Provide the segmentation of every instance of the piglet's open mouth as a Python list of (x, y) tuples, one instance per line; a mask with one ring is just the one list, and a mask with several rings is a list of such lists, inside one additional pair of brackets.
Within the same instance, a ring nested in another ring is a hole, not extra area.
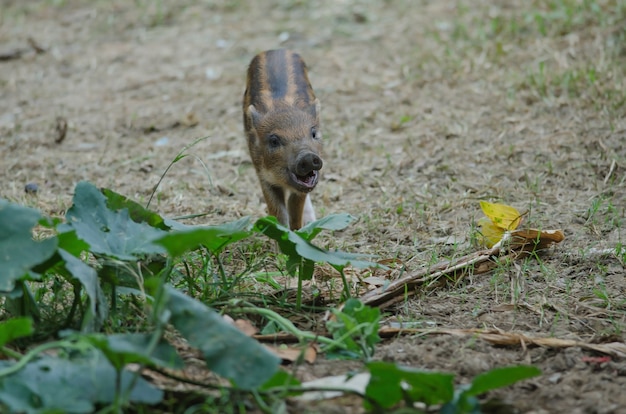
[(314, 170), (305, 175), (297, 175), (293, 172), (290, 174), (293, 182), (294, 182), (295, 186), (299, 191), (306, 192), (313, 190), (316, 185), (318, 181), (319, 176), (319, 172)]

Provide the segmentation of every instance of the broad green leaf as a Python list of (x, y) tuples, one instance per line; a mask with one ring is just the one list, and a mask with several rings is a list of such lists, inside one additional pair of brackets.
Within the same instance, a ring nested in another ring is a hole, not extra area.
[(384, 408), (389, 408), (408, 398), (412, 402), (422, 402), (427, 405), (442, 404), (452, 400), (454, 396), (454, 376), (450, 374), (431, 372), (401, 366), (391, 363), (377, 361), (368, 363), (367, 367), (371, 375), (370, 381), (366, 388), (366, 395), (374, 400)]
[(346, 213), (342, 213), (340, 214), (335, 214), (324, 217), (308, 224), (302, 228), (296, 231), (296, 233), (309, 242), (322, 231), (320, 230), (343, 230), (356, 218)]
[(59, 226), (61, 231), (72, 229), (76, 230), (78, 237), (89, 244), (91, 252), (123, 260), (136, 260), (144, 255), (164, 253), (164, 249), (152, 242), (166, 234), (164, 231), (144, 223), (137, 223), (131, 220), (127, 209), (113, 211), (106, 207), (106, 199), (98, 189), (88, 182), (80, 182), (76, 187), (72, 206), (66, 214), (68, 224), (64, 226)]
[(182, 360), (173, 347), (163, 340), (160, 340), (151, 354), (147, 353), (153, 335), (140, 333), (126, 333), (126, 334), (92, 335), (83, 337), (101, 350), (116, 369), (120, 369), (130, 363), (138, 363), (175, 369), (181, 368), (183, 364)]
[(84, 331), (93, 331), (98, 329), (106, 318), (108, 313), (108, 306), (99, 282), (97, 272), (91, 267), (73, 255), (62, 249), (57, 250), (64, 262), (63, 265), (69, 274), (82, 285), (89, 300), (89, 311), (85, 316), (82, 325)]
[[(0, 402), (8, 407), (11, 412), (24, 412), (28, 413), (55, 412), (90, 413), (94, 411), (96, 404), (110, 404), (114, 401), (116, 385), (116, 372), (114, 368), (100, 352), (95, 351), (70, 359), (65, 359), (46, 356), (29, 363), (22, 369), (8, 376), (0, 377)], [(162, 400), (163, 392), (155, 388), (140, 376), (136, 378), (129, 371), (121, 371), (121, 390), (132, 388), (129, 401), (138, 403), (155, 404)], [(0, 369), (10, 367), (14, 362), (0, 361)]]
[(303, 239), (299, 238), (295, 233), (291, 232), (288, 239), (295, 244), (297, 253), (301, 256), (316, 262), (323, 262), (328, 263), (336, 267), (345, 267), (349, 265), (356, 268), (382, 267), (377, 263), (368, 261), (363, 259), (371, 257), (370, 255), (356, 254), (339, 251), (328, 251), (311, 244)]
[(204, 356), (208, 368), (218, 374), (231, 380), (239, 387), (245, 389), (258, 388), (276, 373), (280, 359), (255, 340), (247, 336), (222, 318), (218, 313), (207, 307), (200, 302), (185, 295), (170, 286), (166, 286), (164, 308), (171, 312), (170, 322), (188, 341), (191, 345), (200, 349)]
[(220, 252), (227, 245), (245, 238), (251, 234), (250, 227), (250, 221), (247, 216), (239, 220), (215, 226), (197, 227), (191, 227), (188, 229), (171, 232), (162, 237), (155, 242), (165, 248), (171, 256), (176, 257), (188, 251), (194, 250), (201, 246), (204, 246), (215, 254)]
[(14, 318), (0, 323), (0, 347), (16, 339), (28, 336), (33, 333), (33, 326), (32, 319), (27, 317), (22, 317), (18, 318)]
[(541, 371), (538, 367), (519, 365), (521, 366), (516, 366), (497, 368), (476, 376), (468, 389), (463, 392), (467, 395), (476, 396), (491, 390), (508, 386), (522, 380), (541, 375)]
[(313, 262), (326, 262), (338, 268), (342, 268), (349, 265), (358, 268), (377, 267), (381, 267), (379, 264), (362, 259), (372, 257), (367, 255), (354, 254), (338, 251), (328, 251), (320, 248), (312, 244), (297, 233), (288, 229), (280, 224), (274, 217), (266, 217), (257, 220), (254, 227), (255, 231), (262, 233), (277, 241), (282, 252), (288, 256), (288, 270), (291, 274), (295, 274), (295, 271), (301, 263), (302, 258), (307, 259)]
[(79, 238), (75, 230), (71, 230), (60, 233), (57, 235), (58, 241), (58, 248), (66, 251), (76, 257), (79, 257), (82, 252), (88, 251), (90, 247), (88, 243), (83, 240)]
[[(108, 209), (115, 210), (127, 209), (132, 220), (138, 223), (143, 222), (153, 227), (166, 231), (177, 228), (178, 222), (166, 220), (158, 214), (145, 208), (138, 203), (124, 196), (106, 188), (102, 188), (100, 192), (106, 197)], [(187, 227), (181, 224), (180, 224), (180, 229)]]
[(15, 288), (15, 283), (29, 272), (34, 266), (45, 261), (53, 255), (57, 246), (57, 238), (53, 237), (40, 241), (33, 240), (32, 230), (42, 216), (37, 210), (0, 200), (0, 270), (0, 291), (9, 292)]
[[(260, 219), (256, 221), (253, 230), (263, 234), (277, 242), (280, 249), (283, 254), (287, 255), (287, 270), (293, 277), (296, 273), (303, 258), (298, 254), (294, 243), (288, 239), (289, 229), (280, 224), (275, 217), (269, 216)], [(311, 277), (301, 276), (304, 279), (308, 279)]]
[(60, 250), (63, 250), (76, 258), (80, 258), (82, 252), (89, 250), (89, 244), (77, 237), (75, 230), (70, 230), (62, 233), (58, 233), (56, 237), (58, 241), (57, 250), (50, 258), (34, 267), (32, 268), (33, 272), (41, 274), (62, 274), (67, 275), (67, 272), (64, 271), (66, 262), (59, 253)]

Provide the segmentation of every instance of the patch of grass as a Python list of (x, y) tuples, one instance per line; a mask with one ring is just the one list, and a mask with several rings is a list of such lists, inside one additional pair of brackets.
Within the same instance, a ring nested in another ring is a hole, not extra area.
[(596, 233), (603, 232), (609, 232), (622, 227), (623, 221), (623, 209), (614, 204), (611, 196), (605, 195), (600, 195), (595, 197), (591, 201), (591, 205), (588, 207), (584, 217), (586, 226)]
[[(626, 4), (618, 0), (601, 1), (591, 0), (551, 0), (526, 2), (524, 7), (505, 8), (497, 5), (480, 6), (470, 9), (458, 5), (455, 16), (448, 21), (440, 22), (429, 33), (434, 40), (441, 45), (441, 53), (433, 57), (437, 59), (441, 70), (451, 69), (455, 72), (469, 70), (479, 76), (490, 65), (495, 65), (503, 69), (499, 74), (491, 71), (491, 80), (499, 83), (512, 94), (529, 91), (539, 100), (552, 100), (570, 97), (569, 104), (582, 105), (592, 104), (599, 110), (607, 111), (610, 117), (618, 117), (626, 102), (626, 89), (623, 84), (626, 72)], [(517, 79), (512, 89), (503, 85), (510, 84), (512, 79)]]

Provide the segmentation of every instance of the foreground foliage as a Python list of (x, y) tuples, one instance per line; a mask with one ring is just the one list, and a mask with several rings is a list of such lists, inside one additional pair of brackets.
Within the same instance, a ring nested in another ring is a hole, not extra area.
[[(9, 359), (0, 362), (0, 405), (13, 412), (91, 412), (99, 407), (118, 413), (130, 405), (153, 405), (162, 402), (165, 393), (140, 376), (142, 369), (180, 369), (183, 363), (175, 348), (164, 339), (172, 327), (191, 345), (200, 351), (209, 370), (229, 381), (232, 390), (252, 391), (261, 407), (271, 413), (288, 396), (303, 393), (297, 380), (279, 369), (279, 358), (228, 322), (217, 312), (174, 287), (173, 283), (185, 277), (180, 270), (189, 254), (202, 251), (215, 260), (223, 273), (220, 258), (230, 244), (260, 234), (275, 240), (286, 258), (287, 271), (299, 280), (296, 309), (300, 309), (302, 281), (312, 277), (315, 262), (327, 262), (342, 274), (346, 266), (362, 267), (377, 266), (364, 256), (322, 249), (311, 242), (323, 230), (343, 230), (353, 219), (345, 214), (326, 217), (298, 231), (289, 231), (270, 216), (253, 224), (246, 218), (219, 226), (187, 226), (164, 218), (110, 190), (99, 190), (89, 183), (81, 182), (76, 187), (73, 203), (63, 220), (44, 217), (36, 210), (0, 200), (0, 293), (4, 298), (4, 322), (0, 324), (0, 349)], [(454, 390), (451, 375), (418, 372), (392, 364), (369, 362), (365, 367), (373, 377), (362, 395), (371, 410), (378, 410), (404, 403), (444, 404), (445, 412), (470, 412), (478, 408), (475, 395), (537, 374), (537, 370), (518, 367), (477, 378), (471, 387)], [(324, 351), (337, 357), (371, 360), (378, 340), (379, 310), (349, 298), (341, 310), (335, 309), (327, 327), (334, 339), (323, 338)], [(127, 315), (120, 315), (120, 302), (129, 298), (146, 304), (142, 316), (135, 315), (136, 328), (128, 330), (122, 323)], [(41, 344), (24, 353), (14, 350), (42, 339)], [(52, 234), (40, 240), (33, 239), (32, 232), (37, 225), (39, 234)], [(63, 283), (72, 287), (72, 298), (63, 297)], [(259, 314), (272, 318), (269, 310), (259, 310)], [(344, 277), (344, 298), (350, 297)], [(314, 335), (303, 334), (302, 338), (314, 339)], [(282, 318), (283, 328), (291, 323)]]

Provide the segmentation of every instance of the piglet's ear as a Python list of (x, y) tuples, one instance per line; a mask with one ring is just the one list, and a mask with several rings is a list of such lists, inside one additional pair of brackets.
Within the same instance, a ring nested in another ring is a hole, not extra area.
[(256, 109), (253, 105), (249, 105), (245, 113), (247, 124), (252, 127), (257, 128), (261, 122), (262, 116)]

